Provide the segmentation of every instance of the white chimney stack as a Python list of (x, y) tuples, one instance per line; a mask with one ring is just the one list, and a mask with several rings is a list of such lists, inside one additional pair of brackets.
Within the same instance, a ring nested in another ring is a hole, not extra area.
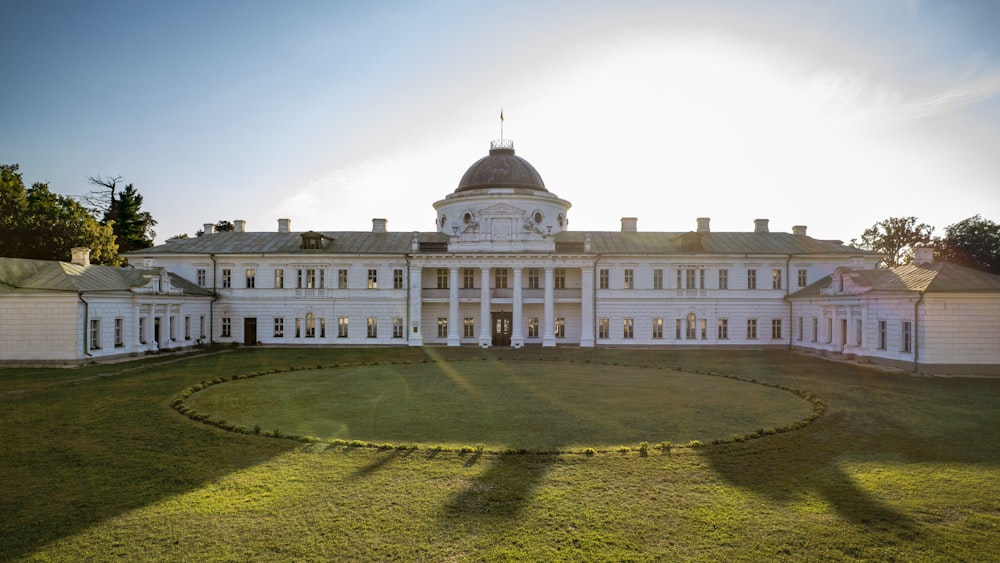
[(755, 222), (755, 233), (769, 233), (769, 219), (755, 219), (754, 224)]
[(203, 226), (203, 234), (205, 235), (214, 234), (215, 232), (215, 224), (211, 223), (205, 223)]
[(710, 218), (704, 217), (700, 217), (702, 218), (697, 218), (697, 232), (702, 233), (706, 233), (710, 232)]
[(387, 219), (383, 218), (372, 218), (372, 232), (376, 233), (383, 232), (387, 232)]
[(913, 263), (916, 265), (928, 264), (934, 262), (934, 247), (927, 245), (918, 245), (913, 248), (914, 252)]
[(72, 256), (71, 263), (83, 266), (90, 266), (90, 257), (91, 249), (84, 247), (75, 247), (70, 250)]
[(637, 232), (637, 217), (621, 217), (621, 232)]
[(290, 219), (286, 218), (278, 218), (278, 233), (290, 233)]
[(246, 220), (234, 220), (234, 232), (241, 233), (245, 232), (246, 224)]
[(797, 225), (792, 227), (793, 234), (799, 236), (806, 236), (807, 232), (807, 226), (803, 225)]

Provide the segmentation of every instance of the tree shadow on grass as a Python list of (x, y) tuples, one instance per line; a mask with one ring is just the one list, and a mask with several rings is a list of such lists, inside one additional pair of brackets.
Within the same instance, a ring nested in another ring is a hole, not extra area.
[(531, 499), (535, 490), (548, 472), (554, 460), (553, 456), (540, 454), (510, 455), (500, 455), (490, 456), (490, 462), (482, 472), (470, 480), (464, 489), (453, 495), (443, 508), (442, 517), (448, 523), (472, 516), (486, 517), (509, 521), (520, 515), (526, 505)]

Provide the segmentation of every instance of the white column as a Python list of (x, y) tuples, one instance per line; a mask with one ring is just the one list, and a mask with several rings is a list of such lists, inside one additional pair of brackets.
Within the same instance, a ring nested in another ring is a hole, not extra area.
[(583, 267), (581, 270), (581, 328), (580, 347), (591, 347), (595, 346), (594, 335), (595, 314), (594, 307), (594, 267)]
[(554, 268), (550, 266), (545, 268), (544, 281), (544, 307), (543, 332), (543, 347), (552, 347), (556, 345), (554, 329), (555, 320), (554, 305)]
[(405, 329), (409, 331), (408, 338), (408, 342), (409, 346), (422, 346), (422, 330), (421, 326), (422, 306), (422, 268), (418, 266), (411, 266), (409, 272), (409, 285), (410, 289), (409, 312), (409, 322), (410, 326)]
[(522, 310), (523, 306), (522, 289), (522, 267), (513, 267), (513, 302), (512, 323), (511, 346), (515, 348), (522, 348), (524, 343), (524, 338), (522, 330)]
[(448, 329), (447, 346), (460, 346), (459, 292), (458, 284), (459, 276), (459, 268), (452, 266), (449, 270), (449, 306)]
[(482, 274), (481, 303), (481, 310), (480, 314), (481, 322), (481, 328), (479, 342), (479, 347), (490, 347), (492, 343), (491, 319), (490, 272), (490, 267), (484, 267), (480, 269)]

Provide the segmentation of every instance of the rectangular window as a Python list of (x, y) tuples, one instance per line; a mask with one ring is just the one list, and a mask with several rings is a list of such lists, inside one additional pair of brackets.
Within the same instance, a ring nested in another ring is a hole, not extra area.
[(495, 289), (504, 289), (508, 288), (508, 270), (505, 268), (499, 268), (495, 270)]
[(757, 339), (757, 319), (747, 319), (747, 339)]
[(101, 348), (101, 340), (100, 319), (91, 319), (90, 324), (90, 350), (96, 350)]
[(565, 318), (556, 318), (554, 327), (555, 331), (555, 338), (565, 338)]
[(683, 288), (682, 279), (682, 271), (683, 270), (679, 269), (676, 272), (676, 287), (677, 289), (681, 289)]
[(284, 318), (277, 317), (273, 319), (273, 337), (278, 338), (284, 338)]
[(305, 334), (306, 338), (314, 338), (316, 334), (316, 324), (315, 315), (310, 312), (306, 314), (305, 321)]
[(653, 318), (652, 337), (654, 339), (662, 339), (663, 337), (664, 322), (662, 318)]
[(534, 317), (528, 319), (528, 338), (537, 338), (539, 335), (539, 319)]
[(394, 317), (392, 323), (393, 321), (393, 327), (392, 338), (402, 338), (404, 329), (403, 326), (403, 318), (399, 317)]
[(624, 318), (623, 321), (623, 338), (628, 339), (632, 339), (634, 336), (634, 319), (630, 318)]
[(200, 316), (199, 321), (199, 334), (201, 339), (204, 339), (206, 336), (206, 316)]
[(437, 336), (440, 338), (446, 338), (448, 335), (448, 319), (440, 316), (437, 320)]
[(231, 317), (223, 317), (221, 320), (221, 337), (231, 337)]
[(222, 288), (231, 288), (231, 269), (222, 269)]
[(349, 334), (349, 317), (338, 317), (338, 329), (337, 338), (347, 338)]
[(624, 269), (624, 289), (634, 289), (634, 269)]
[(598, 322), (598, 339), (609, 339), (609, 319), (605, 318), (601, 318)]
[(294, 337), (297, 338), (301, 338), (302, 333), (301, 330), (301, 318), (295, 318), (295, 328)]
[(201, 287), (206, 287), (207, 280), (206, 279), (206, 269), (197, 269), (196, 273), (197, 285)]
[(747, 272), (747, 289), (757, 289), (757, 269), (749, 269)]
[(538, 268), (528, 268), (528, 289), (540, 289), (540, 272)]
[(348, 269), (338, 269), (338, 289), (346, 289), (348, 286)]
[(772, 269), (772, 289), (782, 289), (782, 270), (778, 269)]
[(718, 319), (717, 324), (717, 338), (721, 340), (728, 340), (728, 319)]
[(320, 338), (325, 338), (326, 336), (326, 326), (325, 317), (321, 317), (319, 320), (320, 326), (320, 335), (319, 333)]
[(681, 338), (682, 324), (682, 320), (678, 318), (677, 320), (676, 318), (675, 329), (675, 339), (680, 340)]
[(184, 336), (185, 340), (191, 340), (191, 322), (190, 316), (184, 316)]
[(378, 334), (378, 323), (376, 317), (367, 317), (367, 338), (377, 338)]
[(279, 289), (284, 288), (284, 269), (274, 269), (274, 287)]
[(367, 276), (368, 284), (368, 289), (377, 289), (378, 287), (377, 275), (378, 273), (377, 269), (368, 269), (368, 278)]
[(687, 318), (685, 337), (687, 339), (696, 339), (696, 319), (694, 314), (689, 314)]
[(475, 285), (475, 269), (471, 268), (463, 268), (463, 289), (474, 289)]
[(176, 341), (176, 337), (177, 317), (175, 316), (170, 316), (168, 319), (168, 336), (170, 341)]
[[(115, 347), (124, 347), (124, 319), (120, 318), (115, 318), (115, 328), (114, 339)], [(187, 316), (186, 319), (190, 319)]]
[(707, 320), (705, 319), (701, 319), (700, 322), (700, 338), (703, 340), (707, 339)]
[(818, 318), (812, 318), (812, 342), (818, 342)]
[(600, 269), (599, 274), (599, 289), (609, 289), (609, 269)]
[(449, 270), (446, 268), (436, 268), (436, 285), (437, 289), (449, 289)]
[(685, 270), (685, 289), (696, 289), (696, 270), (689, 268)]
[(255, 288), (255, 268), (246, 268), (246, 288)]
[(855, 325), (856, 323), (855, 332), (855, 346), (862, 346), (862, 332), (863, 327), (861, 319), (857, 319)]
[(566, 273), (564, 268), (554, 268), (554, 289), (565, 289), (566, 285)]
[(883, 320), (878, 320), (878, 349), (883, 350), (887, 349), (887, 322)]
[(403, 269), (393, 269), (393, 289), (403, 289)]
[(728, 269), (720, 269), (718, 273), (719, 279), (719, 289), (728, 289)]
[(772, 332), (771, 339), (782, 339), (782, 319), (772, 319)]
[(475, 327), (474, 318), (467, 317), (463, 319), (463, 331), (464, 337), (469, 338), (475, 337)]
[(653, 269), (653, 289), (663, 289), (663, 269)]
[(317, 287), (321, 289), (325, 287), (325, 269), (322, 268), (318, 270), (318, 282)]
[(807, 285), (807, 269), (799, 269), (797, 273), (797, 281), (799, 289)]
[(804, 337), (804, 320), (801, 316), (798, 319), (798, 334), (797, 339), (798, 341), (802, 341)]
[(909, 321), (902, 321), (901, 347), (901, 351), (905, 353), (910, 353), (912, 350), (912, 323)]
[(701, 289), (705, 289), (705, 271), (703, 268), (699, 269), (699, 288)]

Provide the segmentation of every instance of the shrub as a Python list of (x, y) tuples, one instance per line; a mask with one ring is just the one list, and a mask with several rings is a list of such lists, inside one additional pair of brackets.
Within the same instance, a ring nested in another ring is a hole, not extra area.
[(648, 442), (644, 441), (639, 444), (639, 446), (638, 451), (642, 457), (646, 457), (648, 454)]
[(592, 456), (596, 454), (596, 450), (591, 447), (589, 447), (582, 450), (583, 455)]
[(686, 445), (691, 448), (696, 448), (703, 447), (704, 443), (696, 439), (691, 441)]
[(464, 454), (472, 453), (476, 451), (476, 449), (471, 446), (463, 446), (459, 449), (459, 453)]
[(389, 443), (383, 443), (378, 446), (379, 451), (380, 450), (390, 450), (394, 449), (394, 448), (393, 444)]

